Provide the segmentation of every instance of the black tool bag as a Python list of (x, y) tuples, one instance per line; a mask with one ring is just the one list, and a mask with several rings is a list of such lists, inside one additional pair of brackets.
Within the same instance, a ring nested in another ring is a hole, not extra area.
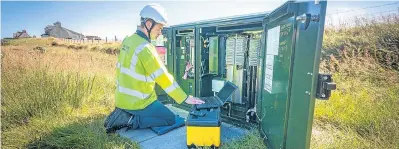
[(112, 133), (124, 127), (133, 128), (138, 127), (134, 125), (138, 125), (139, 124), (135, 123), (134, 115), (129, 113), (124, 110), (119, 108), (114, 108), (116, 109), (112, 112), (110, 114), (106, 119), (104, 123), (104, 126), (106, 130), (106, 133)]

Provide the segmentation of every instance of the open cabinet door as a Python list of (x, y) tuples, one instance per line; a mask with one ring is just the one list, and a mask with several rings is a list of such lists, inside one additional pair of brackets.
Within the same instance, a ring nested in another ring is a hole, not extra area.
[(173, 74), (174, 68), (174, 61), (173, 57), (174, 49), (172, 47), (173, 36), (172, 33), (172, 28), (165, 28), (162, 30), (162, 34), (163, 34), (166, 51), (164, 58), (165, 58), (165, 65), (169, 73)]
[(316, 88), (317, 76), (319, 67), (320, 55), (324, 26), (324, 22), (326, 7), (326, 1), (310, 1), (308, 2), (287, 2), (269, 14), (264, 21), (264, 30), (262, 48), (260, 55), (260, 62), (261, 66), (259, 72), (258, 98), (256, 107), (260, 133), (269, 148), (293, 148), (298, 149), (305, 148), (309, 148), (312, 127)]
[[(172, 47), (172, 28), (164, 28), (162, 31), (162, 36), (161, 36), (157, 39), (156, 44), (158, 52), (161, 59), (165, 65), (169, 73), (173, 74), (174, 69), (174, 65), (173, 52), (174, 54)], [(158, 98), (159, 101), (165, 104), (170, 103), (167, 93), (157, 84), (156, 84), (155, 88)], [(158, 49), (162, 49), (161, 51), (159, 50)]]
[[(189, 95), (195, 96), (196, 94), (197, 70), (198, 72), (199, 67), (197, 67), (196, 54), (196, 35), (197, 29), (196, 31), (195, 26), (185, 26), (183, 27), (174, 27), (172, 32), (173, 42), (172, 46), (174, 50), (174, 77), (176, 81), (185, 93)], [(182, 104), (176, 104), (173, 106), (187, 110), (191, 109), (191, 105), (183, 102)]]

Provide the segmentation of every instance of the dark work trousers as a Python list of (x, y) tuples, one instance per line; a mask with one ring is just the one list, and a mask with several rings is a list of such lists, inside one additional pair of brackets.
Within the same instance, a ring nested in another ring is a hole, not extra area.
[(175, 121), (176, 115), (164, 105), (160, 102), (156, 100), (145, 108), (141, 110), (125, 110), (128, 112), (134, 115), (133, 122), (133, 128), (131, 129), (138, 129), (154, 127), (163, 126), (169, 126), (175, 124)]

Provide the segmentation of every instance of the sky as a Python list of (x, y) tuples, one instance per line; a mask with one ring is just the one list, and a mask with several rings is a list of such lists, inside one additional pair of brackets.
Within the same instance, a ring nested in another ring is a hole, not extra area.
[[(267, 1), (262, 1), (181, 1), (118, 1), (120, 2), (108, 1), (97, 2), (91, 1), (27, 1), (23, 2), (11, 1), (1, 1), (1, 38), (11, 37), (16, 31), (26, 30), (30, 36), (34, 35), (39, 36), (44, 33), (44, 28), (48, 25), (53, 25), (54, 22), (60, 21), (63, 27), (87, 35), (94, 35), (103, 38), (107, 37), (110, 39), (116, 37), (120, 39), (135, 32), (140, 19), (139, 12), (147, 3), (158, 3), (164, 7), (168, 14), (170, 25), (215, 18), (253, 13), (265, 12), (272, 11), (282, 4), (287, 0), (271, 0)], [(358, 16), (370, 14), (374, 15), (382, 13), (399, 12), (399, 1), (328, 1), (327, 10), (327, 19), (337, 19), (350, 16)]]

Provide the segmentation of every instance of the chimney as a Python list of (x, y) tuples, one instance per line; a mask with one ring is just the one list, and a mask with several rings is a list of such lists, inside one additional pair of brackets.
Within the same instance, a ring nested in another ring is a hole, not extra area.
[(58, 21), (54, 23), (54, 27), (55, 26), (61, 27), (61, 22)]

